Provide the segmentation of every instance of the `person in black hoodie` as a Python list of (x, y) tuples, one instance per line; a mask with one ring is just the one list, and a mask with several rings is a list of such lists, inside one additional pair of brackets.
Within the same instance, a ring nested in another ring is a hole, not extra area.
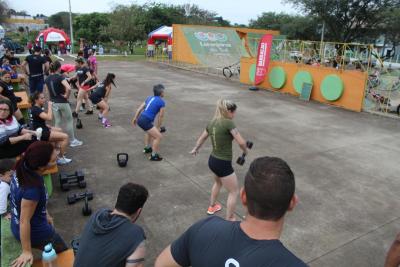
[(148, 197), (148, 191), (144, 186), (132, 183), (127, 183), (120, 188), (115, 207), (113, 210), (105, 209), (101, 209), (92, 215), (85, 227), (79, 241), (79, 247), (75, 256), (74, 267), (123, 267), (127, 266), (132, 267), (139, 267), (143, 266), (145, 254), (145, 241), (146, 237), (142, 228), (135, 224)]

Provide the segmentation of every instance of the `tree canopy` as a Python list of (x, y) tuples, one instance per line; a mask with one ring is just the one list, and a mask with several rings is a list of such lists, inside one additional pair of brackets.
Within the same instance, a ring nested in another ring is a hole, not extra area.
[(305, 15), (314, 17), (321, 23), (325, 22), (326, 28), (326, 37), (328, 40), (341, 42), (366, 41), (370, 41), (377, 38), (381, 33), (381, 25), (385, 18), (385, 13), (390, 10), (399, 6), (400, 0), (312, 0), (286, 0), (287, 3), (291, 3)]
[(249, 26), (251, 28), (256, 28), (274, 30), (278, 30), (282, 35), (286, 35), (288, 39), (317, 40), (321, 37), (318, 31), (318, 23), (314, 17), (308, 17), (296, 15), (296, 16), (291, 15), (283, 13), (266, 12), (268, 13), (264, 13), (255, 20), (251, 20)]
[[(48, 18), (48, 22), (50, 26), (64, 30), (66, 33), (70, 34), (70, 29), (69, 12), (59, 12), (57, 13), (52, 15)], [(71, 14), (73, 20), (77, 15), (73, 13)]]
[[(100, 41), (106, 41), (110, 38), (105, 33), (105, 28), (109, 26), (110, 22), (109, 15), (104, 13), (99, 13), (95, 12), (93, 13), (80, 15), (75, 18), (74, 23), (75, 34), (77, 38), (83, 38), (89, 41), (89, 42), (96, 43)], [(120, 21), (122, 18), (120, 16)]]

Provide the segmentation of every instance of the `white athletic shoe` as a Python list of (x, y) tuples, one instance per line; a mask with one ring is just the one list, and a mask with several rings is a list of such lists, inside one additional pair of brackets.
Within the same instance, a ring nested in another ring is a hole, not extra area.
[(72, 160), (73, 159), (69, 159), (64, 156), (63, 157), (59, 157), (57, 160), (57, 165), (65, 165), (71, 162)]
[(35, 132), (37, 133), (35, 134), (38, 141), (42, 140), (41, 139), (42, 134), (43, 130), (41, 127), (37, 128)]
[(83, 142), (78, 140), (79, 139), (75, 139), (70, 142), (70, 147), (73, 147), (80, 146), (84, 143)]

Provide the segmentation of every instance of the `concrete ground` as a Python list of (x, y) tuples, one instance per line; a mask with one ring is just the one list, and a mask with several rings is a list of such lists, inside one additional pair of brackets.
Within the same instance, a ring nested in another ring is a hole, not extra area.
[[(84, 128), (76, 131), (78, 138), (84, 142), (84, 146), (68, 150), (68, 156), (73, 157), (73, 163), (66, 167), (61, 167), (61, 171), (84, 170), (88, 188), (96, 194), (90, 205), (93, 210), (114, 205), (119, 186), (129, 181), (143, 184), (149, 189), (150, 197), (144, 208), (138, 223), (144, 227), (148, 242), (148, 252), (146, 266), (152, 266), (157, 254), (197, 220), (205, 217), (213, 178), (206, 164), (212, 145), (207, 142), (197, 157), (192, 157), (189, 153), (199, 135), (213, 115), (217, 99), (222, 97), (234, 100), (238, 105), (236, 124), (241, 134), (255, 144), (244, 166), (234, 165), (241, 184), (245, 173), (252, 159), (265, 155), (281, 157), (288, 162), (296, 175), (296, 189), (300, 202), (296, 209), (287, 215), (282, 241), (292, 251), (311, 266), (382, 266), (388, 249), (396, 233), (400, 231), (399, 204), (400, 181), (398, 181), (400, 148), (400, 121), (362, 113), (356, 113), (313, 102), (303, 102), (291, 96), (266, 91), (250, 92), (246, 86), (226, 80), (146, 62), (100, 62), (100, 77), (104, 77), (108, 71), (117, 74), (117, 88), (113, 88), (110, 102), (112, 127), (108, 129), (102, 128), (95, 115), (80, 115)], [(152, 85), (162, 82), (166, 87), (166, 111), (165, 124), (167, 131), (161, 145), (162, 162), (151, 162), (142, 154), (143, 142), (143, 133), (141, 129), (131, 127), (130, 121), (136, 109), (146, 96), (152, 94)], [(67, 193), (60, 191), (57, 178), (53, 176), (55, 191), (49, 203), (49, 210), (55, 219), (56, 228), (67, 241), (79, 235), (87, 219), (81, 215), (82, 202), (70, 206), (66, 204)], [(119, 151), (129, 153), (128, 167), (124, 168), (117, 167), (116, 155)], [(227, 195), (224, 190), (219, 200), (225, 205)], [(237, 210), (238, 217), (245, 215), (240, 203)], [(240, 155), (239, 147), (234, 145), (234, 158)], [(81, 191), (74, 188), (71, 192)]]

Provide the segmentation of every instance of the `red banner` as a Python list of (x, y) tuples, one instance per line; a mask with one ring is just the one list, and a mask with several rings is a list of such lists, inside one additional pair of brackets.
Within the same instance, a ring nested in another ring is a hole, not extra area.
[(269, 34), (265, 34), (260, 41), (258, 48), (257, 63), (256, 67), (255, 80), (255, 85), (257, 85), (261, 84), (264, 80), (266, 76), (268, 69), (270, 58), (270, 51), (271, 53), (273, 35)]

